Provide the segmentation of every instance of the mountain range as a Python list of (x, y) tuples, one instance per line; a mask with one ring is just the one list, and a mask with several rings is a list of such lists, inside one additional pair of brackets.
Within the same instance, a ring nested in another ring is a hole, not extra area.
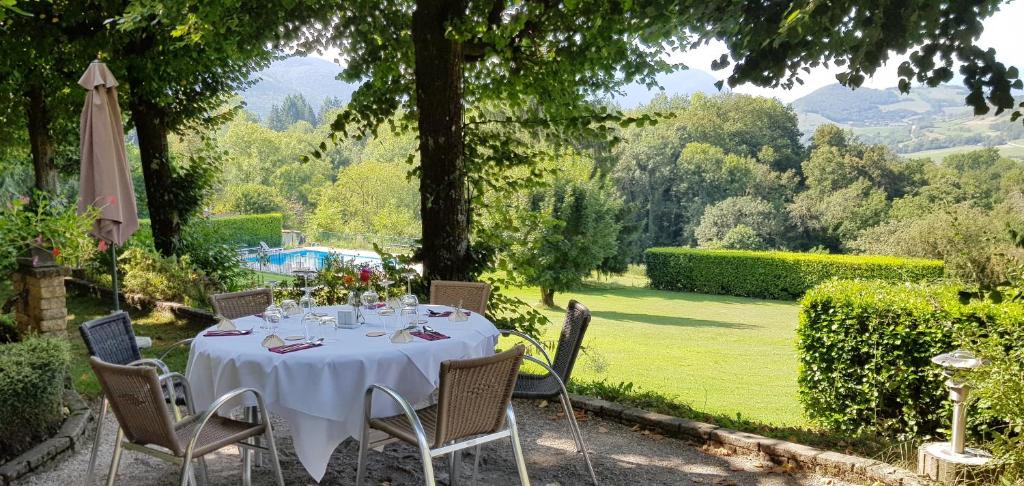
[[(1008, 115), (976, 117), (964, 103), (966, 89), (960, 86), (915, 87), (905, 96), (895, 88), (885, 89), (862, 88), (854, 90), (834, 84), (819, 89), (792, 102), (792, 107), (798, 116), (801, 129), (808, 139), (815, 128), (823, 123), (832, 123), (853, 131), (863, 142), (887, 144), (903, 155), (940, 157), (948, 153), (985, 147), (998, 147), (1005, 155), (1024, 158), (1024, 124), (1009, 122)], [(311, 57), (289, 57), (275, 62), (253, 77), (254, 84), (241, 93), (248, 109), (265, 119), (274, 104), (280, 103), (287, 94), (302, 94), (316, 111), (326, 97), (335, 97), (347, 101), (358, 85), (337, 80), (342, 67), (322, 59)], [(716, 80), (711, 74), (697, 69), (689, 69), (661, 75), (656, 79), (663, 89), (650, 89), (637, 83), (607, 97), (609, 101), (627, 109), (645, 104), (659, 94), (684, 95), (700, 92), (712, 95), (720, 92), (714, 84)]]

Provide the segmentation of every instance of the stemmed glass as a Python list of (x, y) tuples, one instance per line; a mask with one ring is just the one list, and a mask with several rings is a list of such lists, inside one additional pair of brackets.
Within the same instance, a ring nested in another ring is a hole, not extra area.
[(269, 325), (271, 321), (268, 317), (268, 312), (276, 315), (276, 322), (280, 323), (280, 320), (283, 316), (282, 309), (276, 303), (275, 289), (280, 282), (273, 280), (265, 282), (271, 291), (271, 303), (265, 310), (263, 316), (264, 324), (259, 327), (264, 330), (272, 328), (274, 326)]
[(427, 320), (420, 318), (417, 312), (419, 301), (418, 303), (418, 298), (415, 294), (409, 293), (401, 297), (402, 313), (403, 315), (412, 314), (412, 320), (410, 321), (410, 325), (415, 324), (425, 324)]

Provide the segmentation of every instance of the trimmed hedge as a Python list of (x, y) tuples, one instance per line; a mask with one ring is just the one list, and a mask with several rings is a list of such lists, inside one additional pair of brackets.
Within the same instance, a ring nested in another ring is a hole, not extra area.
[(248, 215), (217, 217), (206, 220), (202, 223), (209, 226), (211, 230), (221, 235), (221, 244), (251, 247), (258, 246), (261, 241), (265, 242), (271, 247), (280, 247), (282, 239), (283, 215), (279, 213), (269, 213), (271, 214)]
[[(195, 219), (191, 224), (203, 225), (205, 234), (215, 235), (218, 243), (230, 246), (251, 247), (259, 246), (260, 241), (266, 242), (270, 247), (280, 247), (282, 241), (283, 215), (279, 213), (228, 216), (206, 219)], [(145, 245), (152, 246), (152, 232), (149, 219), (140, 220), (140, 227), (133, 239)]]
[(875, 279), (900, 282), (907, 281), (917, 282), (937, 279), (943, 276), (943, 262), (936, 260), (875, 256), (841, 255), (806, 253), (729, 250), (712, 250), (673, 247), (669, 248), (652, 248), (645, 251), (646, 271), (652, 288), (656, 289), (774, 299), (797, 299), (810, 288), (832, 278), (849, 279)]
[[(877, 281), (830, 281), (808, 291), (802, 300), (797, 334), (800, 365), (799, 382), (800, 398), (808, 418), (830, 429), (854, 434), (869, 431), (905, 437), (933, 435), (941, 428), (949, 426), (950, 404), (940, 368), (929, 361), (934, 356), (957, 348), (976, 349), (979, 336), (999, 335), (1001, 330), (1020, 329), (1024, 324), (1024, 305), (975, 302), (965, 305), (959, 302), (956, 286), (949, 285), (900, 284)], [(982, 433), (1005, 421), (1004, 413), (997, 418), (991, 406), (983, 403), (973, 409), (970, 415), (972, 430)], [(1005, 343), (1019, 349), (1024, 343)]]
[(63, 406), (62, 393), (67, 379), (70, 360), (70, 346), (65, 339), (31, 338), (24, 342), (0, 345), (0, 419), (0, 463), (14, 457), (50, 436), (63, 421)]

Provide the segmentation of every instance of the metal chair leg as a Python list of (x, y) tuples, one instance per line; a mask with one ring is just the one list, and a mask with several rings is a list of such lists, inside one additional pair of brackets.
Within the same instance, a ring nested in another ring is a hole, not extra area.
[(119, 465), (123, 448), (122, 443), (123, 435), (123, 431), (119, 428), (115, 439), (115, 443), (110, 467), (106, 484), (108, 486), (113, 486)]
[(108, 406), (108, 402), (105, 397), (102, 400), (96, 427), (95, 435), (91, 451), (87, 475), (85, 484), (88, 486), (93, 486), (93, 477), (98, 456), (98, 451), (100, 444), (102, 433), (103, 425)]
[(424, 477), (424, 484), (427, 486), (436, 486), (432, 460), (428, 449), (420, 448), (421, 459), (423, 463)]
[(266, 427), (265, 438), (269, 451), (270, 459), (272, 462), (271, 466), (272, 466), (275, 476), (276, 482), (278, 486), (283, 486), (285, 485), (279, 460), (279, 456), (273, 436), (272, 427), (269, 420), (266, 420)]
[(475, 486), (478, 481), (478, 470), (480, 461), (481, 449), (481, 445), (476, 445), (474, 453), (474, 464), (472, 480), (472, 484)]
[(246, 448), (240, 448), (242, 453), (242, 475), (241, 482), (243, 486), (251, 486), (252, 464), (252, 458), (253, 456), (252, 451)]
[(599, 484), (582, 436), (582, 432), (571, 406), (571, 401), (566, 391), (563, 386), (563, 391), (562, 398), (563, 402), (567, 408), (567, 417), (569, 421), (570, 428), (578, 445), (578, 452), (582, 454), (589, 474), (595, 486)]
[(364, 403), (364, 422), (360, 440), (357, 467), (356, 480), (355, 485), (358, 486), (364, 484), (367, 465), (369, 446), (370, 429), (369, 425), (371, 405), (369, 394)]
[(461, 451), (454, 451), (449, 454), (449, 468), (450, 478), (449, 482), (450, 486), (456, 486), (460, 483), (459, 479), (460, 465), (462, 457), (461, 456)]
[(207, 464), (204, 457), (200, 457), (197, 461), (199, 474), (198, 473), (199, 484), (202, 486), (206, 486), (210, 485), (209, 480)]
[(182, 466), (180, 476), (180, 486), (185, 486), (194, 485), (195, 483), (193, 468), (190, 460), (184, 460)]
[[(247, 421), (254, 423), (259, 423), (261, 420), (261, 415), (255, 406), (245, 407), (245, 417)], [(264, 464), (262, 451), (249, 451), (249, 453), (254, 455), (253, 460), (253, 464), (257, 467), (262, 467)], [(261, 439), (257, 437), (252, 439), (251, 438), (253, 444), (259, 446), (266, 446), (261, 443)]]
[(507, 425), (511, 433), (510, 439), (512, 443), (513, 450), (516, 464), (521, 486), (530, 486), (530, 482), (527, 471), (519, 436), (514, 413), (511, 404), (507, 407)]
[(570, 426), (570, 430), (576, 446), (577, 452), (581, 452), (584, 448), (581, 435), (579, 431), (578, 426), (574, 425), (575, 419), (574, 411), (571, 405), (571, 401), (569, 401), (565, 395), (561, 394), (559, 396), (562, 407)]

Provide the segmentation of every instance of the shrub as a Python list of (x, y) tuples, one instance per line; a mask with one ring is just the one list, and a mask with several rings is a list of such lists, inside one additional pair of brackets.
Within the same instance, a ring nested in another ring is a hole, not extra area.
[[(1024, 324), (1024, 306), (1016, 303), (998, 304), (983, 302), (961, 303), (954, 285), (899, 284), (876, 281), (831, 281), (809, 290), (802, 300), (798, 335), (800, 399), (809, 418), (830, 429), (854, 434), (869, 431), (904, 437), (926, 437), (949, 425), (949, 401), (940, 368), (929, 361), (932, 357), (959, 347), (984, 350), (983, 354), (1011, 366), (1019, 374), (1024, 366), (1018, 361), (1024, 354), (1021, 329)], [(971, 413), (971, 428), (977, 434), (986, 435), (1014, 418), (992, 398), (1006, 389), (1003, 380), (1012, 373), (995, 373), (1000, 379), (979, 380), (977, 394), (982, 400)], [(1021, 397), (1012, 398), (1020, 408)]]
[(814, 286), (832, 278), (856, 278), (892, 281), (922, 281), (940, 278), (944, 274), (942, 261), (894, 257), (839, 255), (803, 253), (677, 248), (652, 248), (645, 252), (648, 276), (652, 287), (658, 289), (764, 298), (783, 299), (797, 298)]
[(219, 242), (225, 245), (252, 247), (258, 246), (261, 240), (272, 247), (281, 247), (283, 216), (277, 212), (272, 214), (244, 215), (212, 218), (202, 221), (198, 221), (194, 224), (208, 225), (212, 234), (217, 234)]
[(188, 305), (205, 307), (207, 303), (207, 295), (217, 290), (211, 283), (202, 270), (195, 267), (188, 256), (178, 257), (163, 257), (154, 250), (137, 247), (127, 249), (118, 259), (121, 273), (123, 274), (122, 289), (125, 293), (142, 295), (156, 300), (178, 302)]
[(49, 436), (61, 423), (63, 416), (63, 405), (62, 394), (68, 371), (70, 359), (70, 347), (66, 340), (35, 338), (30, 338), (23, 342), (0, 345), (0, 401), (3, 405), (0, 409), (0, 464), (17, 455)]
[[(186, 228), (186, 232), (190, 230), (202, 234), (211, 242), (218, 243), (232, 247), (256, 247), (262, 241), (273, 247), (281, 246), (283, 222), (283, 216), (277, 213), (218, 217), (206, 219), (196, 218), (192, 220)], [(153, 241), (150, 220), (141, 220), (139, 229), (126, 246), (141, 246), (153, 248)]]

